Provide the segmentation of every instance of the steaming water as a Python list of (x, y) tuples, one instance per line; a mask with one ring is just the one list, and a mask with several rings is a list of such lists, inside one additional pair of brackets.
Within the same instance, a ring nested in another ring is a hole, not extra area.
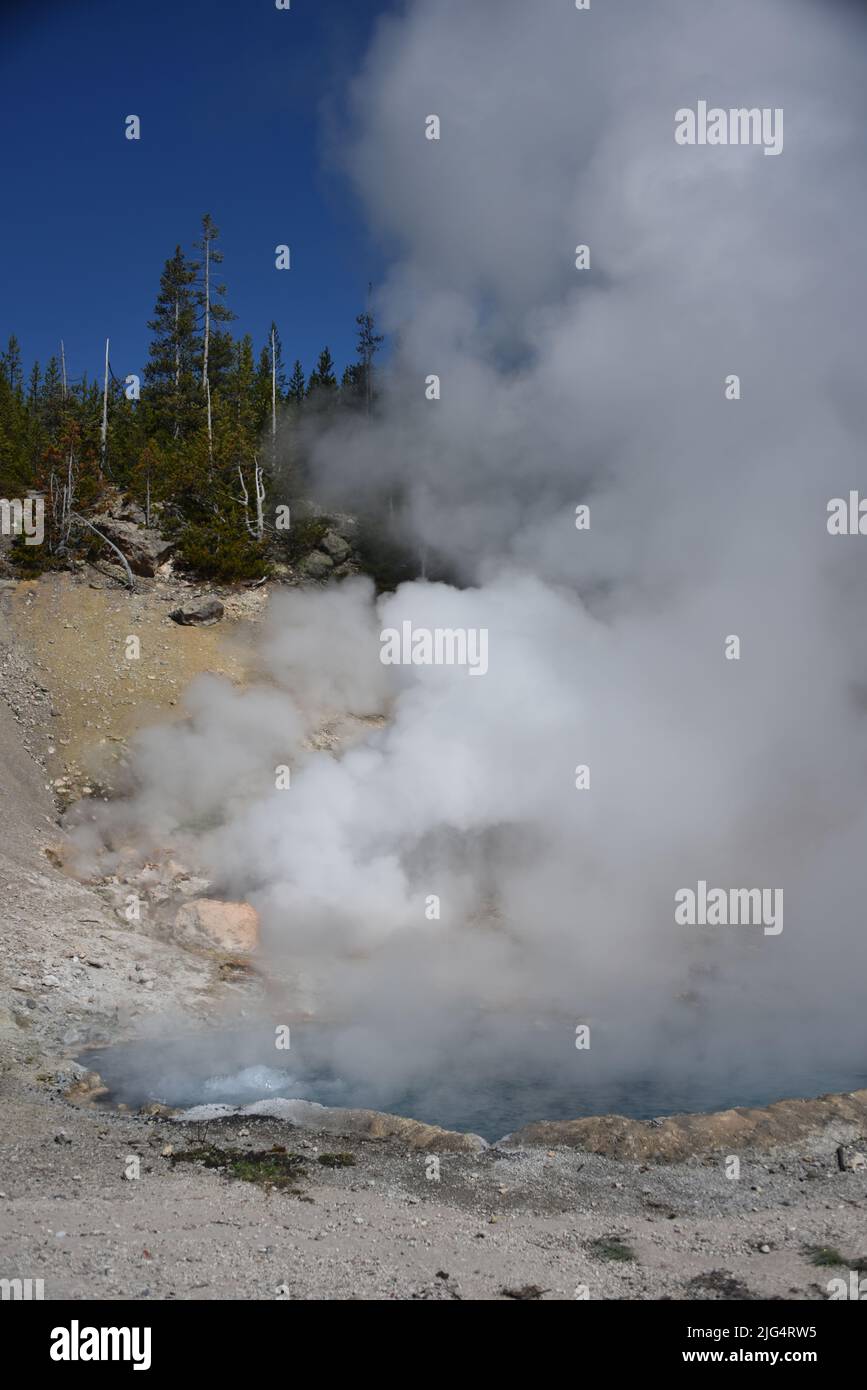
[[(780, 1099), (867, 1087), (867, 1068), (829, 1058), (804, 1066), (803, 1058), (776, 1059), (772, 1071), (757, 1071), (754, 1063), (724, 1064), (697, 1057), (663, 1079), (650, 1064), (613, 1079), (594, 1067), (587, 1053), (549, 1058), (547, 1065), (535, 1060), (521, 1076), (493, 1068), (480, 1077), (475, 1069), (438, 1077), (428, 1075), (415, 1086), (391, 1087), (338, 1075), (327, 1061), (327, 1037), (314, 1028), (293, 1031), (290, 1065), (274, 1066), (273, 1032), (231, 1033), (167, 1042), (144, 1042), (90, 1051), (80, 1060), (100, 1073), (111, 1093), (111, 1101), (137, 1106), (153, 1100), (181, 1108), (218, 1103), (241, 1106), (268, 1099), (302, 1099), (326, 1105), (375, 1108), (449, 1128), (475, 1132), (492, 1141), (537, 1120), (570, 1120), (585, 1115), (615, 1113), (645, 1120), (669, 1113), (710, 1111), (737, 1106), (764, 1105)], [(222, 1068), (215, 1061), (222, 1055), (243, 1059), (244, 1065)]]

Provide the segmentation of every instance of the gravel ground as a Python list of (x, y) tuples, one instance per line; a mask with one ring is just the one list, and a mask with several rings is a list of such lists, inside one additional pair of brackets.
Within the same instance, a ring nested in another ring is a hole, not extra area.
[[(639, 1166), (563, 1148), (438, 1155), (439, 1181), (431, 1176), (431, 1156), (400, 1144), (350, 1136), (342, 1141), (270, 1119), (235, 1118), (203, 1126), (75, 1107), (55, 1096), (6, 1090), (0, 1161), (0, 1268), (6, 1277), (43, 1278), (49, 1299), (495, 1299), (518, 1295), (551, 1299), (822, 1299), (839, 1269), (815, 1267), (805, 1255), (806, 1246), (830, 1247), (851, 1264), (867, 1259), (867, 1174), (837, 1173), (832, 1157), (807, 1165), (794, 1155), (745, 1162), (739, 1182), (728, 1181), (719, 1161)], [(264, 1189), (197, 1164), (173, 1163), (164, 1151), (206, 1142), (232, 1150), (266, 1150), (276, 1143), (303, 1156), (306, 1171), (297, 1195)], [(351, 1152), (354, 1167), (322, 1167), (320, 1153)], [(138, 1179), (125, 1177), (134, 1156), (141, 1159)]]

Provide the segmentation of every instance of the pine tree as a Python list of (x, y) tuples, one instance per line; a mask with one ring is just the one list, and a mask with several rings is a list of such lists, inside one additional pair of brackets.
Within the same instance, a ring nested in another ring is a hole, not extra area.
[(327, 406), (336, 398), (337, 390), (337, 381), (334, 369), (334, 363), (329, 349), (326, 345), (320, 354), (314, 370), (309, 379), (307, 389), (307, 397), (321, 407)]
[(122, 489), (131, 487), (141, 452), (147, 447), (149, 438), (154, 439), (155, 450), (159, 453), (155, 437), (149, 435), (146, 425), (146, 412), (140, 403), (129, 400), (122, 384), (115, 381), (111, 394), (111, 405), (109, 419), (109, 443), (110, 475), (113, 482)]
[(250, 536), (259, 542), (264, 538), (263, 506), (266, 491), (264, 473), (257, 446), (261, 430), (257, 409), (258, 403), (256, 388), (257, 374), (255, 370), (252, 337), (246, 335), (236, 346), (236, 366), (229, 384), (231, 408), (224, 444), (232, 471), (226, 483), (240, 490), (236, 500), (242, 507), (245, 528)]
[(154, 520), (153, 513), (154, 504), (162, 500), (162, 493), (166, 483), (167, 471), (165, 461), (155, 440), (147, 439), (136, 458), (129, 475), (129, 486), (132, 493), (144, 511), (146, 525), (151, 526)]
[(59, 430), (63, 412), (64, 401), (61, 371), (56, 357), (52, 356), (49, 360), (42, 378), (37, 406), (41, 425), (48, 436), (53, 438)]
[(308, 381), (297, 358), (288, 381), (279, 335), (273, 323), (257, 360), (249, 334), (236, 342), (225, 325), (233, 318), (215, 273), (222, 260), (216, 226), (207, 215), (193, 260), (179, 246), (164, 265), (150, 328), (151, 338), (140, 402), (128, 399), (123, 383), (101, 368), (95, 379), (67, 377), (65, 347), (42, 368), (35, 362), (25, 376), (19, 344), (13, 335), (0, 355), (0, 496), (21, 497), (29, 489), (41, 490), (46, 500), (47, 545), (16, 550), (15, 563), (36, 573), (41, 566), (66, 564), (72, 554), (96, 554), (104, 544), (90, 529), (109, 496), (101, 465), (110, 470), (110, 482), (139, 501), (147, 516), (177, 540), (179, 561), (199, 576), (227, 580), (262, 576), (267, 566), (266, 524), (276, 499), (289, 501), (309, 488), (303, 415), (330, 412), (342, 404), (369, 411), (373, 397), (373, 359), (382, 341), (370, 312), (358, 315), (358, 358), (338, 377), (329, 347), (322, 349)]
[(84, 520), (98, 510), (103, 500), (104, 486), (100, 463), (99, 415), (93, 408), (99, 394), (84, 384), (68, 394), (67, 405), (58, 433), (49, 443), (34, 472), (32, 486), (43, 495), (45, 506), (45, 537), (42, 546), (14, 545), (13, 552), (19, 568), (32, 573), (64, 563), (69, 554), (84, 549), (94, 552), (94, 539)]
[(13, 334), (9, 337), (6, 350), (0, 354), (0, 373), (5, 378), (13, 392), (22, 403), (24, 399), (23, 372), (20, 347), (17, 337)]
[(368, 303), (367, 310), (355, 318), (359, 329), (357, 345), (358, 361), (355, 371), (355, 386), (364, 402), (367, 414), (370, 414), (373, 398), (373, 358), (384, 340), (382, 335), (375, 334), (374, 319)]
[(236, 455), (236, 463), (244, 462), (255, 451), (259, 427), (255, 387), (256, 377), (254, 366), (253, 342), (249, 333), (235, 344), (235, 360), (231, 372), (226, 381), (223, 394), (229, 405), (229, 410), (224, 415), (224, 436), (229, 443), (229, 450)]
[(271, 413), (272, 381), (271, 355), (269, 346), (264, 346), (260, 352), (255, 374), (254, 387), (255, 413), (257, 428), (260, 432), (264, 432), (268, 426)]
[(272, 433), (273, 415), (279, 412), (280, 407), (287, 398), (287, 385), (280, 337), (275, 323), (272, 322), (267, 343), (261, 348), (256, 375), (255, 386), (257, 425), (261, 432)]
[(38, 402), (41, 382), (41, 368), (37, 359), (33, 365), (30, 376), (27, 397), (27, 406), (28, 412), (34, 411)]
[(279, 448), (276, 452), (276, 459), (272, 459), (270, 484), (274, 502), (290, 503), (293, 494), (301, 489), (304, 472), (304, 451), (301, 437), (300, 426), (307, 393), (305, 374), (300, 360), (296, 358), (285, 394), (286, 409), (280, 428)]
[(20, 349), (17, 338), (11, 335), (5, 352), (0, 353), (0, 497), (21, 496), (31, 482), (28, 453), (28, 414), (24, 391)]
[(307, 391), (304, 372), (300, 360), (296, 359), (294, 365), (292, 375), (289, 381), (286, 398), (289, 403), (299, 407), (303, 404)]
[(193, 288), (197, 271), (178, 246), (173, 256), (165, 262), (153, 319), (147, 324), (154, 335), (149, 350), (149, 358), (144, 373), (146, 388), (143, 397), (150, 435), (166, 445), (179, 445), (191, 437), (202, 418), (202, 397), (197, 375), (201, 344), (196, 325), (196, 309)]
[(345, 368), (340, 385), (340, 396), (341, 404), (356, 408), (365, 403), (366, 396), (364, 370), (362, 364), (352, 363)]
[(231, 370), (233, 357), (232, 336), (218, 325), (232, 321), (235, 316), (222, 301), (226, 293), (226, 286), (215, 281), (214, 270), (223, 262), (223, 254), (216, 246), (219, 232), (210, 215), (203, 216), (201, 240), (194, 245), (202, 258), (195, 263), (196, 275), (196, 289), (195, 296), (201, 330), (201, 353), (200, 376), (205, 405), (209, 444), (213, 451), (213, 394), (219, 390), (226, 372)]

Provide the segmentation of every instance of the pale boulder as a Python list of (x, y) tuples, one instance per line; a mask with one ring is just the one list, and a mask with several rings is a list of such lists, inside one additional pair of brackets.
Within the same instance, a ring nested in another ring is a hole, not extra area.
[(259, 918), (254, 908), (245, 903), (230, 902), (211, 898), (200, 898), (181, 908), (176, 916), (176, 926), (183, 934), (204, 937), (211, 945), (221, 950), (234, 953), (252, 953), (258, 944), (259, 930)]

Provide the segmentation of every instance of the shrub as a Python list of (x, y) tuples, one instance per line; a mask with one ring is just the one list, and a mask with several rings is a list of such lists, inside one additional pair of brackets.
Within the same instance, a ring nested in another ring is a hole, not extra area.
[(201, 523), (189, 523), (181, 529), (178, 542), (177, 556), (181, 565), (203, 578), (221, 582), (227, 582), (259, 578), (268, 571), (268, 563), (264, 545), (257, 542), (244, 530), (215, 517), (212, 521)]

